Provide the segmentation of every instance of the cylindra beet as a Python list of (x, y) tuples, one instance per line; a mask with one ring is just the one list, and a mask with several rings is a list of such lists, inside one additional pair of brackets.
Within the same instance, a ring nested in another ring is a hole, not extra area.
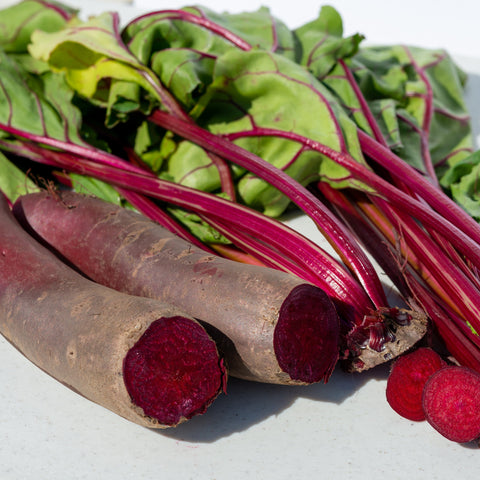
[(141, 215), (95, 198), (71, 192), (55, 193), (44, 192), (24, 196), (18, 199), (13, 210), (23, 225), (86, 275), (97, 282), (128, 293), (158, 299), (173, 304), (207, 324), (224, 352), (230, 374), (244, 379), (283, 384), (306, 384), (328, 379), (338, 359), (339, 319), (330, 298), (320, 289), (292, 275), (268, 268), (243, 264), (212, 255), (188, 243)]
[(151, 299), (131, 296), (95, 283), (70, 268), (28, 234), (15, 219), (4, 195), (0, 193), (0, 333), (32, 362), (56, 379), (85, 397), (142, 426), (158, 428), (173, 426), (206, 410), (222, 389), (225, 374), (223, 364), (214, 342), (199, 323), (176, 308)]

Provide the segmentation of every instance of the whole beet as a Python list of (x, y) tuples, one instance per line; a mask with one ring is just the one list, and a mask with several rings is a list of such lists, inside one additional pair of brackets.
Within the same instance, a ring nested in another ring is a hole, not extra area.
[(210, 326), (209, 332), (214, 335), (225, 354), (230, 375), (245, 379), (282, 384), (306, 384), (328, 379), (337, 361), (340, 325), (336, 311), (329, 297), (320, 289), (292, 275), (265, 267), (242, 264), (210, 254), (181, 239), (142, 215), (95, 198), (72, 192), (52, 193), (45, 192), (23, 196), (14, 205), (15, 214), (22, 224), (82, 272), (97, 282), (127, 293), (158, 299), (174, 305)]

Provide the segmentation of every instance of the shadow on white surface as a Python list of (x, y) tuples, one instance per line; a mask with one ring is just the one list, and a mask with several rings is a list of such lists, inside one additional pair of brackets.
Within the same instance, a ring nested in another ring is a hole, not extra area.
[[(389, 366), (383, 365), (369, 371), (358, 374), (347, 374), (337, 368), (327, 384), (320, 383), (307, 386), (291, 386), (271, 385), (245, 381), (230, 377), (227, 388), (227, 393), (217, 398), (204, 415), (197, 416), (173, 429), (161, 430), (154, 430), (159, 434), (181, 441), (200, 443), (210, 443), (239, 432), (244, 431), (272, 417), (277, 416), (290, 407), (299, 399), (340, 405), (361, 389), (367, 382), (386, 380)], [(323, 419), (316, 414), (315, 421), (321, 423)]]

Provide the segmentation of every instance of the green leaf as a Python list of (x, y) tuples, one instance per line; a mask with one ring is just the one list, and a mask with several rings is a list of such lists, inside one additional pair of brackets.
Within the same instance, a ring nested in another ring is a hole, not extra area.
[(205, 91), (207, 85), (211, 83), (215, 61), (212, 57), (201, 52), (188, 49), (164, 49), (154, 54), (152, 58), (152, 69), (158, 76), (160, 80), (183, 106), (188, 111), (194, 108), (198, 99)]
[[(214, 79), (206, 94), (200, 100), (198, 110), (202, 112), (197, 120), (204, 127), (219, 135), (237, 134), (241, 137), (234, 142), (287, 172), (304, 185), (321, 178), (340, 187), (354, 184), (361, 187), (358, 183), (353, 181), (342, 167), (312, 151), (304, 151), (300, 145), (290, 140), (274, 137), (240, 135), (255, 132), (255, 128), (270, 128), (296, 133), (329, 146), (336, 150), (341, 150), (343, 140), (354, 157), (363, 162), (356, 135), (356, 127), (336, 104), (332, 96), (307, 70), (283, 56), (255, 49), (251, 51), (230, 50), (217, 59)], [(239, 180), (238, 189), (240, 197), (245, 203), (261, 210), (268, 215), (279, 216), (290, 202), (272, 186), (249, 175), (245, 175)], [(188, 179), (191, 184), (197, 184), (195, 178), (205, 173), (206, 159), (202, 164), (185, 162), (180, 169), (173, 169), (173, 161), (169, 162), (169, 173), (177, 179), (181, 178)], [(199, 179), (198, 184), (205, 182)]]
[[(469, 155), (473, 147), (469, 118), (463, 95), (465, 75), (444, 50), (440, 50), (395, 45), (362, 48), (348, 63), (390, 147), (407, 162), (421, 171), (426, 171), (421, 146), (423, 142), (428, 141), (431, 157), (438, 177), (442, 176), (447, 168)], [(360, 127), (369, 132), (357, 102), (350, 101), (347, 84), (335, 70), (330, 77), (326, 77), (324, 81), (341, 99), (342, 103)], [(426, 127), (429, 89), (432, 91), (433, 109), (431, 120)], [(388, 106), (388, 117), (381, 107)], [(394, 122), (393, 111), (396, 117)]]
[(213, 22), (215, 28), (224, 30), (230, 36), (235, 35), (248, 45), (268, 50), (275, 50), (293, 58), (294, 50), (294, 37), (286, 25), (273, 17), (268, 9), (263, 7), (256, 11), (236, 14), (218, 13), (203, 7), (189, 7), (179, 10), (147, 14), (128, 24), (122, 35), (131, 52), (135, 54), (143, 64), (147, 65), (157, 74), (161, 81), (184, 107), (188, 111), (194, 107), (196, 101), (203, 93), (212, 80), (216, 58), (231, 49), (240, 48), (216, 31), (195, 23), (196, 18)]
[[(64, 72), (68, 83), (81, 95), (91, 99), (95, 102), (109, 107), (111, 111), (119, 110), (119, 94), (111, 95), (104, 80), (128, 82), (149, 92), (158, 101), (162, 101), (158, 91), (158, 84), (153, 73), (138, 60), (126, 47), (122, 42), (118, 28), (118, 17), (109, 11), (84, 21), (74, 19), (62, 30), (54, 33), (36, 32), (32, 35), (32, 43), (28, 48), (33, 57), (46, 61), (53, 70)], [(126, 100), (131, 100), (129, 95)]]
[(274, 51), (293, 58), (295, 43), (293, 34), (283, 21), (273, 16), (268, 7), (261, 7), (255, 11), (243, 12), (232, 14), (224, 12), (218, 13), (204, 7), (191, 7), (184, 10), (201, 15), (213, 21), (243, 39), (253, 47), (262, 49), (268, 51)]
[(295, 44), (292, 33), (285, 24), (271, 15), (269, 9), (262, 7), (256, 11), (232, 14), (225, 12), (219, 13), (204, 7), (197, 6), (184, 8), (177, 11), (153, 12), (138, 18), (128, 24), (122, 33), (122, 38), (132, 52), (146, 65), (150, 65), (152, 57), (159, 51), (170, 49), (176, 50), (187, 49), (215, 57), (224, 53), (231, 48), (237, 48), (229, 39), (209, 28), (196, 24), (194, 20), (189, 20), (188, 15), (193, 15), (212, 22), (226, 30), (229, 36), (233, 35), (239, 37), (252, 47), (259, 47), (265, 50), (273, 50), (293, 57)]
[(359, 45), (364, 37), (358, 33), (346, 38), (343, 37), (343, 23), (340, 15), (332, 6), (323, 6), (318, 17), (314, 20), (298, 28), (294, 32), (298, 43), (297, 50), (297, 62), (307, 68), (319, 79), (323, 79), (335, 66), (339, 59), (349, 58), (356, 53)]
[[(48, 71), (40, 75), (31, 73), (24, 68), (23, 64), (17, 61), (18, 57), (8, 56), (0, 49), (0, 122), (23, 131), (29, 133), (70, 142), (83, 143), (79, 131), (81, 120), (81, 115), (78, 109), (73, 105), (72, 100), (74, 93), (65, 82), (64, 76)], [(0, 137), (7, 136), (4, 132), (0, 132)]]
[(87, 176), (71, 173), (69, 175), (72, 181), (72, 185), (75, 191), (88, 195), (93, 195), (106, 201), (119, 205), (123, 205), (124, 201), (116, 189), (110, 185), (102, 181)]
[(4, 9), (0, 10), (0, 47), (10, 54), (14, 52), (19, 53), (26, 52), (32, 34), (35, 30), (39, 30), (47, 32), (54, 32), (60, 30), (65, 24), (68, 18), (73, 15), (78, 11), (68, 6), (59, 3), (53, 2), (48, 3), (37, 0), (24, 0)]
[[(147, 121), (143, 121), (135, 132), (135, 137), (133, 142), (134, 150), (144, 163), (151, 168), (152, 171), (157, 172), (160, 170), (165, 159), (164, 153), (160, 151), (160, 145), (164, 136), (159, 134), (159, 130), (151, 123)], [(176, 146), (175, 142), (172, 142), (172, 149), (174, 150)]]
[(168, 208), (168, 212), (175, 218), (193, 235), (202, 242), (206, 244), (230, 244), (231, 242), (199, 217), (195, 214), (191, 213), (179, 208), (173, 207)]
[(480, 222), (480, 151), (477, 151), (469, 156), (457, 162), (453, 167), (449, 169), (441, 179), (441, 184), (456, 202), (461, 206), (474, 218)]
[[(35, 57), (48, 61), (52, 67), (64, 69), (82, 69), (92, 65), (97, 62), (99, 57), (109, 58), (137, 68), (144, 68), (136, 57), (119, 41), (118, 22), (117, 16), (111, 12), (107, 12), (91, 17), (85, 22), (77, 18), (72, 19), (62, 30), (52, 33), (48, 33), (40, 31), (36, 32), (32, 36), (32, 44), (29, 48), (30, 53)], [(74, 55), (77, 51), (81, 55)]]
[(166, 167), (168, 170), (168, 176), (177, 183), (204, 191), (212, 192), (218, 189), (220, 185), (220, 180), (218, 170), (205, 151), (201, 148), (188, 142), (181, 142), (177, 144), (175, 151), (169, 157)]
[(5, 155), (0, 152), (0, 190), (13, 202), (20, 196), (25, 194), (34, 192), (39, 190), (39, 187), (28, 177), (26, 173), (9, 160)]

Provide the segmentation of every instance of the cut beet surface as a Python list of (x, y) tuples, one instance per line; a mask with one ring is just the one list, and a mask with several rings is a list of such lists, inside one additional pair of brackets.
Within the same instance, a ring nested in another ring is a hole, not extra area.
[(425, 420), (425, 416), (422, 405), (422, 400), (423, 390), (426, 382), (431, 375), (446, 365), (442, 358), (432, 349), (424, 347), (400, 357), (394, 363), (387, 382), (386, 391), (386, 397), (389, 404), (395, 412), (403, 417), (413, 421), (420, 421)]
[(469, 442), (480, 438), (480, 374), (466, 367), (451, 366), (440, 370), (430, 377), (425, 386), (423, 397), (423, 406), (427, 421), (441, 434), (448, 439), (460, 443)]
[(292, 379), (308, 383), (312, 383), (328, 379), (338, 359), (338, 317), (332, 302), (323, 291), (309, 284), (303, 284), (294, 288), (284, 301), (280, 309), (278, 322), (274, 334), (274, 350), (279, 364), (283, 371), (289, 374)]
[(128, 352), (124, 362), (124, 382), (134, 404), (142, 408), (145, 414), (156, 419), (162, 424), (171, 426), (179, 423), (182, 418), (189, 419), (195, 415), (203, 413), (216, 397), (222, 388), (225, 372), (222, 364), (220, 364), (216, 346), (200, 325), (193, 324), (188, 318), (178, 316), (156, 320)]

